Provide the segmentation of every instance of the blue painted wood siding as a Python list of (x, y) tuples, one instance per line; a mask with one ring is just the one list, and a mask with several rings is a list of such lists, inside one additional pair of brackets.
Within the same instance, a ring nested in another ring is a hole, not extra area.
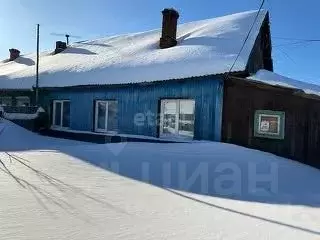
[[(71, 122), (70, 126), (72, 130), (93, 131), (94, 125), (94, 104), (95, 100), (118, 100), (118, 123), (119, 133), (152, 136), (157, 137), (158, 131), (158, 125), (156, 120), (160, 117), (158, 112), (160, 108), (159, 105), (161, 99), (179, 98), (186, 99), (195, 99), (195, 139), (220, 141), (221, 135), (223, 92), (223, 81), (220, 79), (214, 79), (210, 77), (201, 78), (187, 79), (183, 81), (166, 81), (158, 83), (148, 84), (137, 84), (120, 87), (103, 87), (91, 88), (51, 90), (42, 97), (42, 103), (48, 109), (52, 100), (70, 100), (71, 107), (70, 114)], [(150, 116), (144, 120), (144, 124), (137, 124), (134, 122), (136, 116)]]

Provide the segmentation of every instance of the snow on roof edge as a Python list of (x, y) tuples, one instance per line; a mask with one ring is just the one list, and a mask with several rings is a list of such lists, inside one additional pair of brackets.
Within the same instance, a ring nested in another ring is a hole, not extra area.
[(318, 85), (293, 79), (273, 72), (263, 69), (261, 70), (260, 70), (255, 74), (249, 77), (247, 77), (247, 80), (251, 80), (267, 84), (268, 85), (281, 87), (299, 90), (303, 91), (304, 94), (309, 95), (314, 95), (318, 97), (320, 97), (320, 85)]

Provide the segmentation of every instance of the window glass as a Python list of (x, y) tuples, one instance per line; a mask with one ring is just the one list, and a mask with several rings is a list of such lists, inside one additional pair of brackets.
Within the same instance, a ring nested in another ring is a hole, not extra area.
[(3, 106), (12, 106), (12, 97), (0, 97), (0, 105)]
[(255, 111), (254, 120), (254, 136), (257, 137), (263, 138), (278, 139), (284, 139), (285, 135), (285, 112), (280, 111), (264, 110), (257, 110)]
[(175, 134), (176, 130), (176, 123), (177, 125), (176, 117), (177, 109), (177, 105), (176, 101), (164, 101), (162, 107), (163, 105), (163, 133), (166, 134)]
[(179, 118), (179, 135), (187, 136), (189, 137), (193, 137), (194, 133), (194, 106), (195, 102), (191, 100), (182, 100), (180, 101)]
[(162, 100), (161, 105), (161, 114), (162, 122), (160, 132), (160, 136), (166, 138), (185, 138), (192, 139), (194, 136), (194, 126), (195, 114), (194, 116), (195, 108), (195, 101), (193, 100), (173, 99), (175, 100)]
[(62, 122), (62, 126), (65, 127), (70, 127), (70, 102), (68, 101), (63, 101), (63, 109)]
[(109, 101), (108, 104), (108, 115), (107, 113), (108, 120), (107, 125), (108, 131), (115, 131), (116, 133), (118, 126), (118, 106), (117, 101)]
[(97, 101), (96, 104), (95, 126), (95, 131), (102, 132), (109, 132), (107, 131), (113, 132), (117, 132), (118, 128), (118, 105), (117, 101)]
[(20, 97), (16, 97), (16, 105), (19, 106), (30, 106), (30, 101), (29, 97), (25, 96), (18, 96)]
[(53, 103), (53, 125), (57, 127), (61, 127), (68, 128), (70, 127), (70, 101), (64, 100), (55, 100)]
[(106, 102), (99, 102), (101, 101), (97, 102), (98, 106), (97, 113), (97, 128), (100, 129), (105, 129), (106, 127), (106, 106), (107, 106)]
[(54, 125), (57, 126), (61, 126), (61, 117), (62, 103), (60, 102), (55, 102), (54, 105), (55, 103), (54, 114)]

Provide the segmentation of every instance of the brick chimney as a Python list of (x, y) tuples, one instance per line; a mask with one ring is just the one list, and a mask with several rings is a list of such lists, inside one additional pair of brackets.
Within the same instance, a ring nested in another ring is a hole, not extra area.
[(56, 43), (55, 54), (59, 53), (63, 51), (67, 48), (67, 46), (66, 42), (58, 41)]
[(167, 8), (162, 11), (163, 16), (162, 31), (162, 35), (160, 39), (160, 49), (169, 48), (177, 45), (176, 35), (177, 31), (177, 23), (179, 16), (179, 14), (175, 9), (171, 8)]
[(10, 55), (9, 61), (13, 61), (14, 60), (20, 56), (20, 51), (17, 49), (11, 48), (13, 49), (9, 49)]

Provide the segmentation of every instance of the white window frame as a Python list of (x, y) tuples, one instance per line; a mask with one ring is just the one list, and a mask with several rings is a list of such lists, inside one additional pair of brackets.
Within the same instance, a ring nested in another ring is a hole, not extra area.
[[(182, 139), (180, 138), (189, 139), (193, 139), (194, 137), (195, 129), (193, 129), (193, 134), (192, 138), (187, 136), (184, 136), (179, 134), (180, 110), (180, 102), (183, 101), (193, 101), (195, 105), (195, 103), (195, 99), (161, 99), (161, 105), (160, 109), (161, 113), (160, 118), (160, 138), (167, 139), (173, 138), (174, 139)], [(173, 102), (176, 104), (175, 123), (176, 121), (175, 128), (175, 134), (171, 134), (173, 135), (171, 137), (168, 137), (168, 135), (163, 133), (164, 119), (164, 104), (169, 102)], [(194, 111), (193, 113), (195, 118), (195, 106), (194, 107)], [(195, 120), (194, 118), (193, 124), (194, 124)]]
[(23, 100), (21, 101), (28, 100), (24, 102), (28, 102), (28, 106), (30, 106), (30, 97), (26, 96), (17, 96), (16, 99), (16, 106), (20, 106), (18, 104), (19, 99), (20, 101)]
[[(70, 129), (70, 127), (64, 127), (63, 126), (63, 108), (64, 104), (62, 103), (67, 102), (71, 103), (70, 102), (70, 100), (53, 100), (53, 114), (52, 123), (52, 127), (56, 129)], [(56, 103), (61, 103), (61, 109), (60, 116), (61, 114), (60, 121), (60, 125), (56, 125), (55, 123), (56, 117), (55, 119), (56, 115)], [(70, 126), (71, 123), (69, 123), (69, 126)]]
[[(106, 133), (115, 134), (118, 132), (116, 131), (112, 131), (108, 130), (108, 117), (109, 110), (108, 112), (109, 107), (109, 103), (112, 102), (119, 102), (116, 100), (96, 100), (95, 103), (95, 120), (94, 131), (100, 133)], [(105, 129), (102, 129), (98, 128), (98, 109), (99, 103), (106, 103), (106, 107), (105, 124)], [(118, 109), (117, 110), (118, 112)]]

